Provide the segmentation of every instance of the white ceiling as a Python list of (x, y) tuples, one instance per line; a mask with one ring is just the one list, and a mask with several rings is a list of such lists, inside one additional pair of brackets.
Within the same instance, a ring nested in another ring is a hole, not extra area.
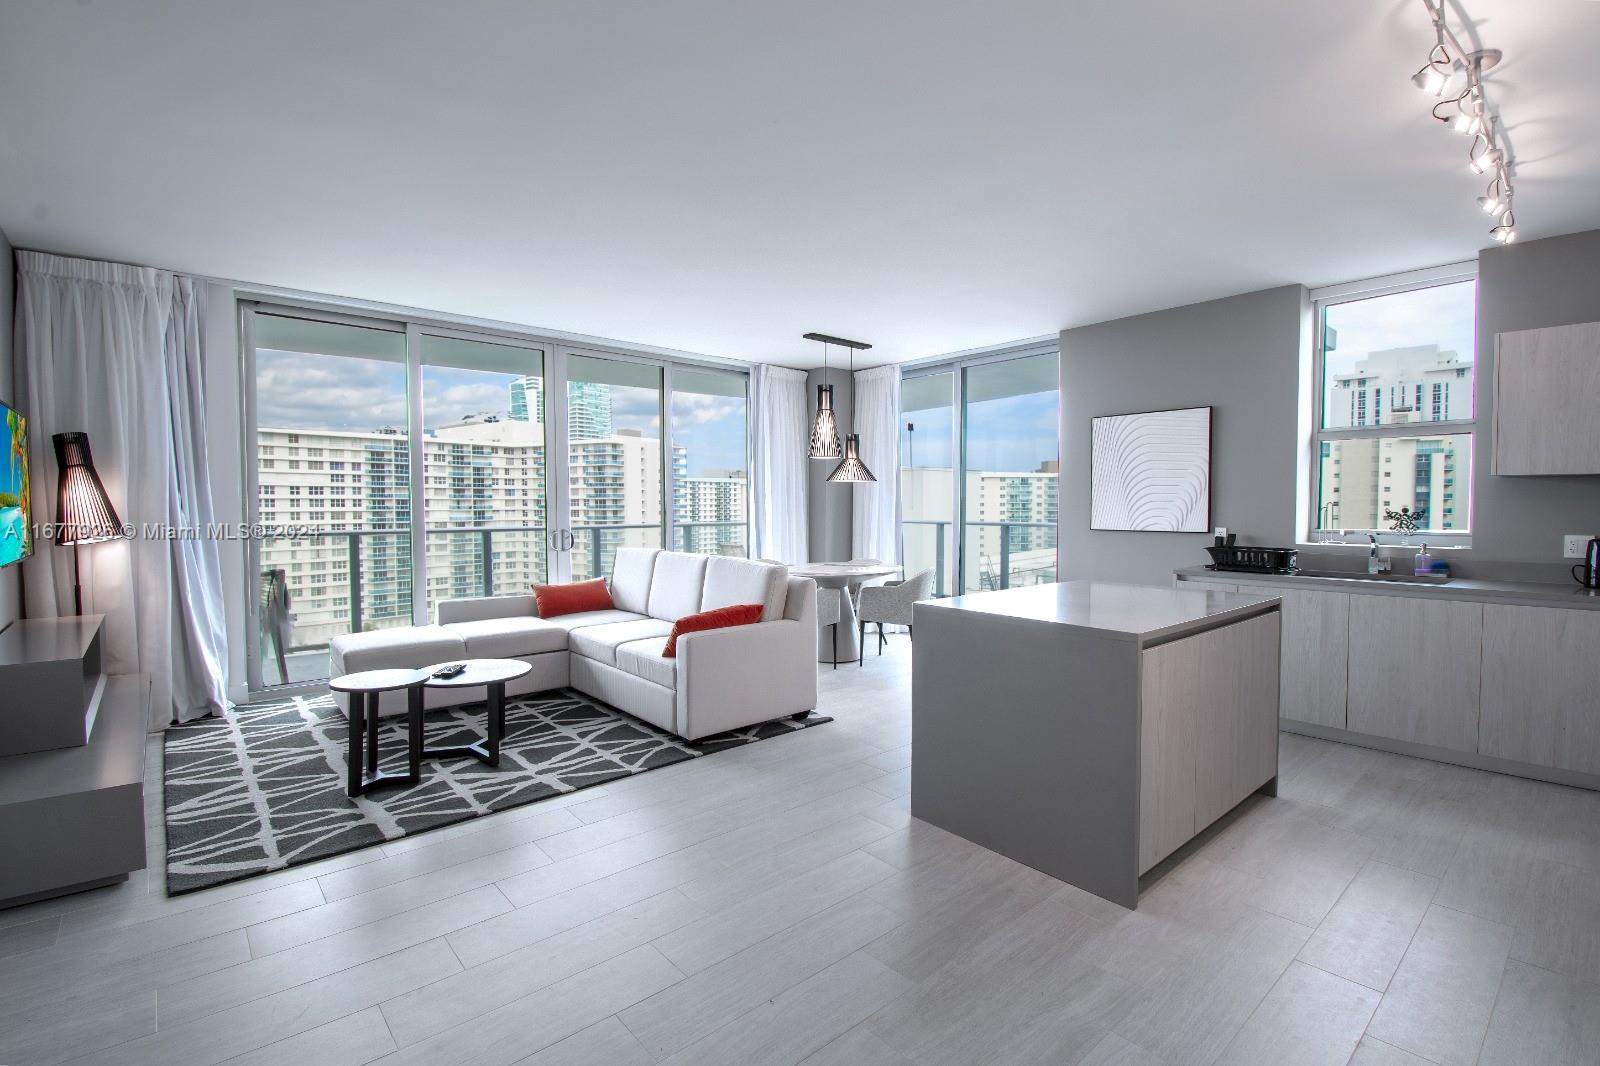
[[(820, 354), (798, 335), (812, 329), (874, 342), (865, 364), (910, 359), (1051, 333), (1063, 327), (1285, 283), (1323, 284), (1468, 258), (1489, 241), (1462, 139), (1433, 126), (1409, 78), (1433, 42), (1421, 0), (1229, 0), (1208, 4), (1162, 0), (804, 0), (623, 0), (276, 0), (272, 3), (0, 0), (0, 223), (15, 244), (451, 312), (715, 355), (806, 366)], [(1507, 52), (1488, 83), (1518, 160), (1519, 228), (1523, 239), (1600, 227), (1600, 5), (1586, 0), (1465, 0), (1482, 42)]]

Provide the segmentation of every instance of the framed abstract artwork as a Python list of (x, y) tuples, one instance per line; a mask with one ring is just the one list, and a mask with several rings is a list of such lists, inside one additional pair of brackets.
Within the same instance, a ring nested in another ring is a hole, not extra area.
[(1210, 533), (1211, 489), (1212, 407), (1100, 416), (1092, 419), (1091, 476), (1091, 526), (1092, 530)]

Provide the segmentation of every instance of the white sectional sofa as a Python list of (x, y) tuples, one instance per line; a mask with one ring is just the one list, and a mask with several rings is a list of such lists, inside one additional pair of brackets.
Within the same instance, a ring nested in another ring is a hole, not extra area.
[[(330, 642), (333, 675), (385, 668), (413, 668), (465, 658), (515, 658), (530, 663), (532, 672), (507, 686), (507, 696), (570, 686), (688, 740), (809, 711), (817, 705), (816, 585), (810, 579), (790, 578), (782, 565), (715, 556), (619, 548), (609, 583), (614, 609), (540, 619), (533, 595), (447, 600), (438, 605), (437, 624), (343, 635)], [(678, 639), (675, 659), (661, 654), (674, 622), (683, 616), (725, 606), (762, 603), (762, 620), (754, 624), (687, 634)], [(484, 699), (483, 690), (428, 689), (425, 705), (433, 707)], [(404, 711), (404, 692), (383, 695), (379, 710), (386, 715)], [(348, 713), (345, 696), (334, 697)]]

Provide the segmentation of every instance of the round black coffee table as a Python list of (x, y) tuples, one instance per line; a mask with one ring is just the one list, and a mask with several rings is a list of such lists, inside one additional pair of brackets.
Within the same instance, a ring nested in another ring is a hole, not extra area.
[[(486, 739), (469, 744), (422, 747), (422, 757), (433, 758), (473, 757), (492, 767), (499, 766), (501, 741), (504, 730), (504, 703), (506, 683), (526, 675), (533, 669), (529, 663), (513, 659), (469, 659), (427, 667), (419, 672), (423, 687), (453, 689), (483, 687), (487, 690)], [(432, 676), (441, 668), (460, 664), (466, 668), (461, 674), (448, 679)]]
[[(420, 761), (422, 754), (423, 683), (427, 680), (427, 672), (407, 669), (382, 669), (346, 674), (328, 681), (331, 690), (349, 695), (347, 776), (347, 795), (354, 797), (381, 787), (419, 783), (420, 779)], [(378, 770), (379, 697), (382, 692), (407, 690), (408, 773), (383, 773)]]

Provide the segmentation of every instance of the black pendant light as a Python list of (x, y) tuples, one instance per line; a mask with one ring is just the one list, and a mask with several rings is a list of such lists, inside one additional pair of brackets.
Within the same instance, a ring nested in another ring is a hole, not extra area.
[[(859, 454), (859, 433), (852, 432), (846, 436), (843, 459), (827, 479), (831, 483), (875, 483), (876, 479), (869, 469), (861, 460)], [(850, 373), (852, 417), (852, 430), (856, 419), (856, 400), (853, 363), (853, 354), (858, 348), (864, 350), (871, 346), (860, 342), (850, 342), (851, 353), (850, 360)]]
[[(838, 459), (841, 455), (840, 439), (833, 404), (833, 387), (828, 381), (828, 341), (824, 338), (824, 376), (821, 384), (817, 385), (817, 407), (810, 437), (808, 456), (812, 459)], [(804, 339), (819, 339), (819, 335), (806, 334)]]

